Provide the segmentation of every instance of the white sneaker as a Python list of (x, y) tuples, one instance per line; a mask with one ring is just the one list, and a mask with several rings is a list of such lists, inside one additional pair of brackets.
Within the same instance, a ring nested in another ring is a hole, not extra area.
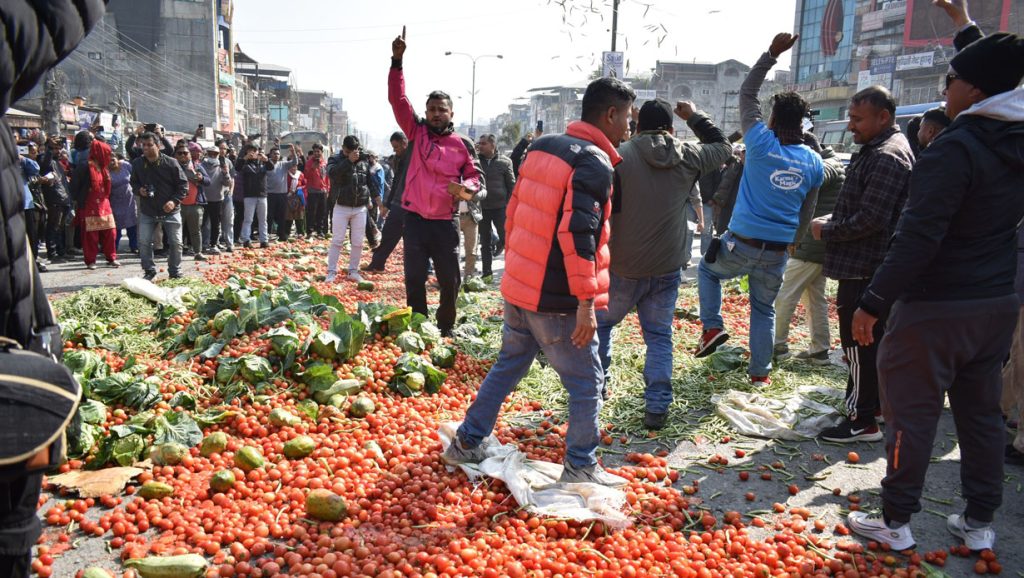
[(364, 280), (358, 271), (350, 271), (348, 274), (348, 280), (356, 283), (360, 283)]
[(848, 513), (847, 520), (851, 530), (863, 537), (889, 544), (892, 550), (901, 551), (915, 548), (915, 542), (908, 523), (896, 529), (888, 527), (881, 515), (872, 517), (863, 512), (856, 511)]
[(325, 278), (325, 282), (327, 283), (331, 283), (335, 282), (336, 278), (336, 274), (334, 273), (328, 273)]
[(969, 528), (966, 524), (965, 517), (959, 514), (951, 514), (947, 519), (947, 530), (955, 536), (963, 540), (966, 546), (973, 551), (979, 551), (989, 549), (994, 549), (995, 533), (991, 526), (987, 526), (980, 528)]

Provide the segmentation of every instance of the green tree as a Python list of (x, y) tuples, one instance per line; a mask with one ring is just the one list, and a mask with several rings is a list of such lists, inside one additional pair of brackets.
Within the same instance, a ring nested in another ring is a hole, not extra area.
[(523, 135), (523, 130), (522, 123), (517, 121), (518, 122), (509, 122), (503, 125), (500, 130), (499, 144), (511, 149), (519, 142)]

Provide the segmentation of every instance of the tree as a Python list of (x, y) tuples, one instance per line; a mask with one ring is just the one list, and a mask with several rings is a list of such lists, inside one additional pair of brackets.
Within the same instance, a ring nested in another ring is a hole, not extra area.
[(510, 149), (515, 147), (514, 146), (519, 142), (523, 135), (523, 130), (522, 123), (517, 121), (518, 122), (508, 122), (502, 126), (500, 130), (499, 143)]

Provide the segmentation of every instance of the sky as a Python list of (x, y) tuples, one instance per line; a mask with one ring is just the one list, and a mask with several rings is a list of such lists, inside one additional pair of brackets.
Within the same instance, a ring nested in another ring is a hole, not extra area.
[[(479, 122), (507, 111), (508, 104), (526, 102), (531, 88), (580, 82), (601, 65), (601, 52), (611, 48), (611, 0), (507, 0), (500, 2), (481, 0), (384, 0), (360, 2), (349, 0), (235, 0), (233, 26), (236, 45), (256, 60), (290, 67), (299, 90), (327, 90), (344, 99), (344, 106), (357, 130), (370, 134), (372, 146), (382, 146), (397, 127), (387, 99), (387, 79), (392, 41), (406, 25), (407, 50), (404, 61), (407, 93), (419, 112), (430, 90), (444, 90), (454, 97), (455, 123), (469, 122), (471, 105), (472, 61), (464, 55), (444, 56), (447, 50), (476, 56), (501, 54), (503, 58), (477, 58), (475, 116)], [(733, 58), (752, 66), (777, 32), (793, 31), (796, 0), (620, 0), (617, 49), (626, 53), (627, 75), (650, 72), (657, 60), (715, 62)], [(790, 66), (787, 53), (776, 67), (783, 70)]]

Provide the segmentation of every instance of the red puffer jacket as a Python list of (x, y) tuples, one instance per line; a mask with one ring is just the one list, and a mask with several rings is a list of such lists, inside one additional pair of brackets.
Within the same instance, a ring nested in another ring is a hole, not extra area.
[(608, 248), (613, 168), (621, 159), (608, 138), (594, 125), (578, 121), (569, 125), (566, 134), (546, 136), (535, 141), (523, 165), (507, 209), (506, 232), (506, 267), (501, 287), (503, 296), (509, 303), (536, 312), (573, 313), (581, 300), (594, 299), (596, 309), (607, 308), (610, 258)]

